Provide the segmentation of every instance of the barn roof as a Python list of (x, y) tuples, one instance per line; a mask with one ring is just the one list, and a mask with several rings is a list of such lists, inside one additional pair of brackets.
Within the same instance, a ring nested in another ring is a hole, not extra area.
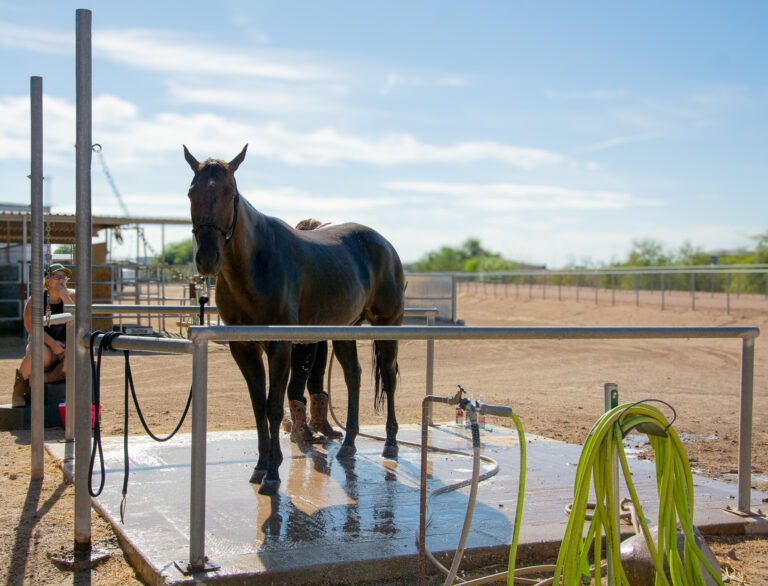
[[(96, 235), (101, 229), (129, 226), (154, 224), (167, 225), (191, 225), (191, 218), (124, 217), (92, 215), (92, 234)], [(0, 243), (17, 244), (22, 242), (25, 220), (27, 223), (27, 240), (29, 240), (31, 214), (27, 211), (0, 211)], [(44, 225), (50, 225), (50, 242), (58, 244), (73, 244), (75, 240), (76, 216), (72, 214), (44, 213)]]

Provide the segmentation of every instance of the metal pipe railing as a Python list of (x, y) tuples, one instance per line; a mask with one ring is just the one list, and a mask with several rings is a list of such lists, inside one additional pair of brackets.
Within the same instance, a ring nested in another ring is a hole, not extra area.
[[(512, 340), (643, 339), (742, 339), (742, 362), (738, 486), (738, 508), (742, 511), (750, 511), (751, 459), (751, 439), (754, 365), (754, 340), (760, 334), (757, 327), (524, 327), (387, 326), (190, 326), (190, 341), (126, 336), (115, 339), (112, 346), (118, 349), (149, 349), (193, 354), (193, 413), (191, 478), (190, 545), (189, 570), (204, 568), (206, 561), (204, 550), (205, 503), (205, 460), (207, 396), (207, 344), (211, 341), (291, 341), (314, 342), (326, 340), (414, 340), (418, 339), (433, 340)], [(81, 342), (86, 345), (90, 339), (87, 335)]]

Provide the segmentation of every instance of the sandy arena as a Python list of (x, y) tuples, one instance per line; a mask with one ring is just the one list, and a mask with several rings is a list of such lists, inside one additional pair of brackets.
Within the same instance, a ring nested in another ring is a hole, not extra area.
[[(580, 445), (603, 408), (603, 383), (618, 382), (621, 403), (659, 397), (673, 405), (679, 415), (674, 427), (685, 439), (691, 465), (704, 474), (736, 481), (741, 340), (691, 340), (479, 342), (440, 341), (435, 344), (435, 394), (454, 394), (457, 383), (485, 402), (512, 406), (527, 431)], [(94, 514), (93, 546), (114, 551), (111, 558), (92, 572), (75, 575), (58, 569), (47, 556), (72, 550), (74, 488), (64, 480), (52, 460), (46, 455), (46, 479), (41, 483), (29, 483), (29, 432), (0, 432), (3, 460), (0, 466), (0, 493), (3, 499), (0, 527), (0, 580), (7, 584), (136, 583), (133, 569), (126, 563), (108, 526)], [(693, 312), (688, 295), (675, 292), (661, 312), (658, 298), (646, 297), (638, 308), (633, 293), (623, 292), (612, 306), (610, 292), (602, 292), (596, 306), (592, 290), (583, 289), (578, 303), (571, 294), (558, 301), (555, 287), (542, 299), (541, 287), (530, 295), (527, 287), (515, 295), (515, 288), (465, 288), (459, 293), (457, 317), (469, 325), (540, 326), (706, 326), (757, 326), (768, 336), (768, 303), (763, 296), (742, 296), (727, 315), (722, 298), (717, 303), (702, 293)], [(156, 433), (170, 432), (183, 409), (191, 380), (191, 356), (139, 356), (131, 358), (136, 387), (147, 421)], [(226, 347), (216, 344), (209, 347), (209, 430), (249, 429), (255, 425), (244, 382)], [(768, 584), (768, 539), (722, 537), (710, 540), (723, 566), (733, 573), (732, 583)], [(768, 491), (768, 433), (764, 424), (768, 410), (768, 345), (757, 339), (754, 383), (753, 486)], [(418, 423), (425, 382), (425, 341), (401, 343), (397, 413), (400, 423)], [(104, 359), (102, 377), (103, 435), (122, 433), (123, 357), (111, 356)], [(361, 423), (384, 424), (384, 415), (374, 413), (369, 342), (357, 343), (364, 373), (361, 397)], [(23, 351), (19, 342), (4, 340), (0, 362), (0, 380), (7, 380), (4, 402), (9, 402), (13, 375)], [(346, 414), (346, 394), (338, 363), (332, 375), (332, 401), (340, 418)], [(140, 432), (138, 417), (132, 412), (130, 426), (133, 433)], [(436, 419), (450, 419), (450, 412), (436, 412)]]

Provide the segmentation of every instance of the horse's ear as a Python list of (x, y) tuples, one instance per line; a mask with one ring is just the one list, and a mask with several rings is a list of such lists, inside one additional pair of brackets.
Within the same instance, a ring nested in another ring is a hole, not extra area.
[(188, 163), (194, 172), (196, 172), (199, 170), (200, 164), (196, 159), (189, 151), (185, 145), (183, 145), (184, 153), (185, 158)]
[(230, 161), (228, 165), (232, 173), (234, 173), (242, 162), (244, 160), (248, 144), (246, 144), (242, 150), (235, 158)]

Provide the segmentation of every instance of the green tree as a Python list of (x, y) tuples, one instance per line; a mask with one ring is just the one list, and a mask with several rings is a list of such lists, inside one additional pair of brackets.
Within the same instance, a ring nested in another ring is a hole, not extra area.
[(628, 260), (625, 264), (628, 266), (659, 266), (669, 264), (670, 260), (669, 256), (664, 253), (664, 248), (662, 243), (652, 238), (641, 239), (633, 240), (633, 247), (630, 252)]
[(165, 249), (164, 260), (167, 264), (174, 265), (182, 265), (192, 262), (193, 256), (193, 242), (191, 238), (183, 241), (166, 245)]
[(413, 270), (419, 272), (485, 272), (505, 270), (512, 270), (519, 267), (519, 263), (505, 259), (501, 255), (483, 248), (480, 240), (472, 237), (464, 241), (459, 249), (448, 246), (443, 246), (439, 250), (429, 252), (413, 265)]
[(55, 248), (54, 253), (57, 254), (70, 254), (71, 256), (73, 249), (73, 245), (71, 244), (62, 244), (64, 245), (59, 245)]

